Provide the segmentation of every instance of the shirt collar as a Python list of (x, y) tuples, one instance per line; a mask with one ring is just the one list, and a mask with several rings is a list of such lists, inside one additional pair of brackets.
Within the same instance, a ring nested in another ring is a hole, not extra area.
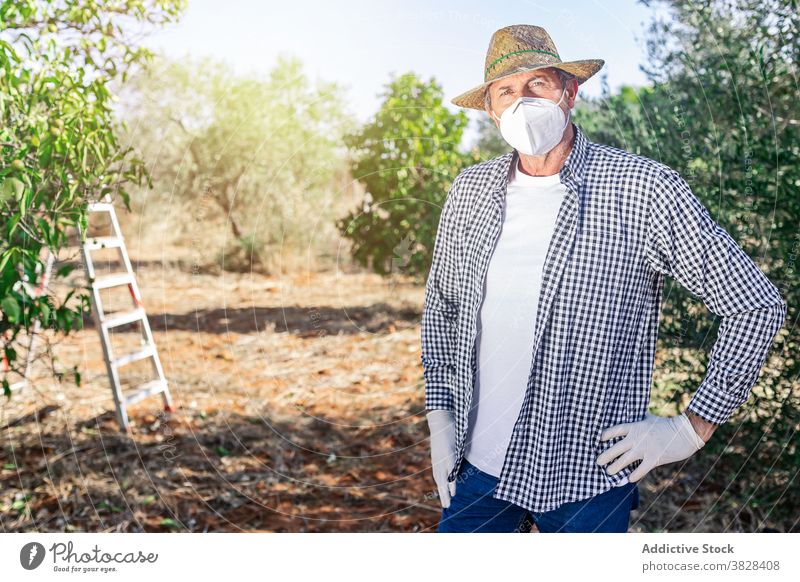
[(562, 167), (560, 172), (562, 181), (566, 181), (573, 180), (576, 186), (580, 186), (583, 182), (588, 158), (588, 149), (589, 141), (577, 125), (573, 123), (574, 139), (573, 145), (571, 151)]

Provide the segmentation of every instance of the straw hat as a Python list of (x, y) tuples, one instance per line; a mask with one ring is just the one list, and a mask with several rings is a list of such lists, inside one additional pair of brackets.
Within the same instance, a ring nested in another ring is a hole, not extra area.
[(498, 30), (492, 35), (486, 57), (483, 83), (452, 99), (452, 103), (458, 106), (484, 110), (484, 92), (492, 82), (519, 73), (547, 67), (554, 67), (575, 75), (580, 85), (597, 72), (605, 64), (602, 59), (594, 59), (562, 62), (554, 43), (547, 32), (542, 27), (531, 25), (511, 25)]

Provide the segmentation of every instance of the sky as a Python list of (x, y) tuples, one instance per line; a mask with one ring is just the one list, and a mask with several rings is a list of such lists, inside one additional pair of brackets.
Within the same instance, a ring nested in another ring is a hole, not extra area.
[[(288, 1), (258, 0), (188, 0), (188, 8), (179, 22), (154, 31), (145, 40), (146, 45), (171, 57), (210, 56), (228, 64), (235, 72), (267, 74), (280, 53), (299, 57), (309, 78), (336, 82), (344, 86), (349, 109), (362, 123), (377, 111), (381, 102), (380, 94), (393, 73), (397, 75), (412, 71), (425, 79), (435, 78), (443, 87), (446, 105), (453, 111), (459, 110), (449, 99), (483, 82), (484, 57), (493, 31), (511, 24), (534, 24), (547, 29), (563, 61), (594, 58), (606, 60), (600, 72), (580, 86), (579, 95), (600, 96), (600, 76), (605, 73), (612, 91), (623, 84), (640, 86), (648, 82), (638, 65), (646, 60), (645, 31), (654, 11), (633, 0), (512, 1), (441, 1), (405, 0), (398, 2), (355, 0), (298, 0)], [(485, 113), (469, 111), (472, 120)]]

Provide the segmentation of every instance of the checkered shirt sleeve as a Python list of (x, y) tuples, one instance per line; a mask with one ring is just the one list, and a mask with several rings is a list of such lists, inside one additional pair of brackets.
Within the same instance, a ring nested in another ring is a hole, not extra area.
[(456, 325), (458, 314), (458, 282), (457, 251), (453, 228), (453, 220), (458, 177), (450, 187), (439, 220), (431, 266), (426, 284), (424, 303), (421, 321), (421, 358), (425, 383), (425, 401), (427, 410), (440, 409), (453, 410), (453, 400), (451, 388), (454, 371), (454, 356)]
[(658, 272), (671, 276), (695, 296), (701, 299), (709, 310), (722, 318), (717, 337), (712, 349), (704, 378), (689, 403), (688, 410), (715, 424), (722, 424), (746, 401), (764, 363), (773, 338), (784, 322), (787, 306), (776, 288), (730, 235), (716, 223), (685, 181), (676, 171), (664, 165), (660, 180), (654, 185), (648, 218), (646, 240), (646, 256), (651, 267)]

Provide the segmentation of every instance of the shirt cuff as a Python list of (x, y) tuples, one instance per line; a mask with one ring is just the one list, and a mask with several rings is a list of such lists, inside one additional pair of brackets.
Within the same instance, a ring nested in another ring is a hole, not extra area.
[(454, 409), (452, 392), (448, 383), (444, 382), (436, 382), (430, 381), (426, 383), (425, 394), (425, 404), (426, 410), (430, 410), (441, 409), (453, 411)]
[[(693, 396), (686, 410), (693, 412), (708, 422), (719, 425), (724, 424), (734, 412), (738, 408), (746, 402), (750, 394), (750, 389), (744, 392), (738, 391), (733, 387), (728, 388), (718, 385), (715, 379), (708, 374)], [(749, 386), (752, 382), (743, 382)]]

